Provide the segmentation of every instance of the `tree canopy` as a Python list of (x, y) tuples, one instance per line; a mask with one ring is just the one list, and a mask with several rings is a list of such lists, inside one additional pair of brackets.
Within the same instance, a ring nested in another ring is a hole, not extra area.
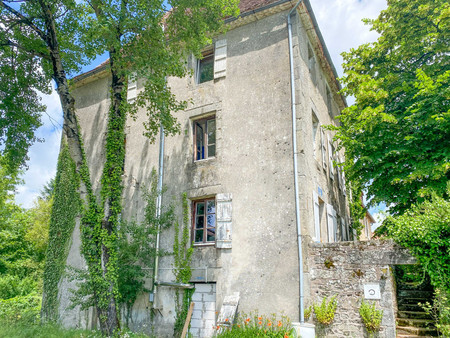
[(355, 104), (345, 109), (339, 118), (341, 123), (337, 133), (340, 144), (346, 151), (345, 171), (350, 180), (358, 181), (365, 186), (372, 205), (383, 201), (392, 205), (390, 211), (395, 214), (404, 212), (413, 204), (424, 200), (434, 192), (441, 196), (446, 195), (446, 184), (450, 177), (450, 57), (447, 49), (450, 44), (450, 4), (444, 0), (388, 0), (388, 7), (374, 20), (365, 20), (380, 36), (376, 42), (362, 45), (343, 54), (345, 75), (341, 80), (344, 85), (343, 94), (355, 96)]

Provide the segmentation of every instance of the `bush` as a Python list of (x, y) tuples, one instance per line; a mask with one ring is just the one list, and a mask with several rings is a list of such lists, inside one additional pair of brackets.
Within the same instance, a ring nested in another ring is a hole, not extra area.
[(370, 335), (375, 332), (380, 330), (383, 314), (383, 310), (377, 310), (375, 307), (375, 303), (371, 304), (362, 300), (359, 312), (365, 326)]
[(22, 279), (18, 276), (14, 275), (5, 275), (0, 278), (0, 299), (8, 299), (13, 298), (17, 296), (24, 296), (33, 292), (39, 289), (39, 284), (36, 278), (31, 277), (27, 277)]
[(423, 308), (434, 320), (436, 324), (436, 327), (439, 331), (444, 337), (450, 337), (450, 293), (443, 289), (436, 289), (433, 303), (426, 302), (425, 304), (420, 304)]
[(329, 301), (327, 301), (327, 297), (324, 298), (320, 304), (313, 303), (313, 307), (316, 319), (320, 324), (327, 325), (331, 324), (333, 322), (337, 306), (337, 302), (336, 297), (338, 296), (334, 295), (336, 296), (331, 297)]
[(42, 296), (36, 293), (32, 293), (25, 296), (18, 296), (8, 299), (0, 300), (0, 317), (3, 322), (8, 323), (12, 323), (19, 322), (32, 324), (34, 323), (38, 323), (40, 319), (41, 302)]
[(242, 338), (264, 337), (281, 338), (288, 338), (293, 337), (293, 330), (291, 327), (291, 323), (289, 318), (285, 316), (281, 316), (281, 318), (277, 318), (276, 314), (272, 314), (272, 316), (259, 315), (250, 313), (251, 315), (241, 314), (236, 321), (236, 323), (221, 327), (219, 326), (216, 328), (218, 332), (217, 337), (224, 338), (231, 338), (235, 337)]

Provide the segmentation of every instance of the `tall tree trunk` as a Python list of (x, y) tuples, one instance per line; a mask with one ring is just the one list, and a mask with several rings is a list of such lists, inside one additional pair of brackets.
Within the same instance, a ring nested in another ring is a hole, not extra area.
[(125, 132), (126, 111), (123, 104), (126, 99), (124, 91), (126, 87), (126, 78), (121, 71), (117, 69), (115, 59), (117, 56), (117, 51), (112, 47), (109, 52), (110, 58), (110, 66), (112, 78), (111, 89), (111, 104), (108, 119), (106, 146), (106, 161), (102, 178), (103, 217), (102, 222), (102, 228), (108, 235), (110, 239), (102, 244), (102, 256), (103, 274), (105, 278), (109, 283), (107, 292), (108, 298), (108, 305), (106, 309), (100, 309), (102, 315), (100, 321), (102, 331), (111, 334), (119, 327), (117, 304), (116, 295), (118, 286), (117, 281), (117, 246), (116, 242), (117, 234), (117, 227), (122, 209), (122, 177), (124, 173), (125, 143)]

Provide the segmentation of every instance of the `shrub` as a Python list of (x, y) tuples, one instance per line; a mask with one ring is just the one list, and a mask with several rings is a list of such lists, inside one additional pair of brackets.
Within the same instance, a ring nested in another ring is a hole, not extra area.
[(366, 302), (362, 300), (359, 312), (365, 326), (370, 335), (375, 332), (380, 330), (383, 314), (383, 310), (377, 310), (375, 307), (375, 303)]
[(30, 324), (39, 322), (40, 318), (41, 302), (42, 296), (36, 293), (32, 293), (25, 296), (17, 296), (13, 298), (2, 300), (0, 300), (0, 317), (3, 322), (10, 323), (21, 322)]
[(235, 337), (244, 338), (262, 337), (281, 338), (288, 338), (293, 337), (293, 330), (291, 327), (291, 323), (289, 318), (285, 316), (278, 318), (276, 314), (272, 314), (271, 316), (260, 315), (252, 313), (248, 315), (244, 314), (240, 315), (234, 324), (230, 324), (230, 326), (216, 327), (217, 332), (217, 337), (224, 338), (231, 338)]
[(327, 297), (324, 298), (320, 304), (314, 303), (313, 306), (315, 316), (317, 320), (320, 324), (327, 325), (331, 324), (333, 322), (337, 306), (337, 302), (336, 297), (338, 296), (334, 295), (336, 296), (331, 297), (329, 301), (327, 301)]
[(433, 303), (426, 302), (425, 304), (420, 304), (422, 307), (433, 319), (435, 321), (436, 327), (439, 331), (444, 337), (450, 337), (450, 294), (444, 289), (436, 289)]

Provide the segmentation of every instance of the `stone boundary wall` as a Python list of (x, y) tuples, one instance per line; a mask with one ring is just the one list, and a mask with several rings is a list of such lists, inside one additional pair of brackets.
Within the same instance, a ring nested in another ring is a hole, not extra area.
[[(338, 303), (334, 322), (326, 327), (321, 326), (314, 318), (310, 318), (309, 322), (316, 324), (316, 337), (369, 337), (359, 314), (359, 308), (364, 295), (364, 284), (371, 283), (377, 283), (380, 287), (381, 299), (368, 301), (376, 303), (376, 307), (383, 310), (382, 328), (377, 337), (395, 338), (396, 301), (394, 280), (390, 265), (407, 264), (415, 264), (415, 260), (408, 252), (391, 241), (373, 240), (375, 241), (357, 242), (322, 243), (310, 243), (309, 248), (308, 262), (310, 274), (310, 289), (312, 301), (317, 303), (325, 297), (336, 295)], [(312, 305), (307, 303), (306, 306)]]

